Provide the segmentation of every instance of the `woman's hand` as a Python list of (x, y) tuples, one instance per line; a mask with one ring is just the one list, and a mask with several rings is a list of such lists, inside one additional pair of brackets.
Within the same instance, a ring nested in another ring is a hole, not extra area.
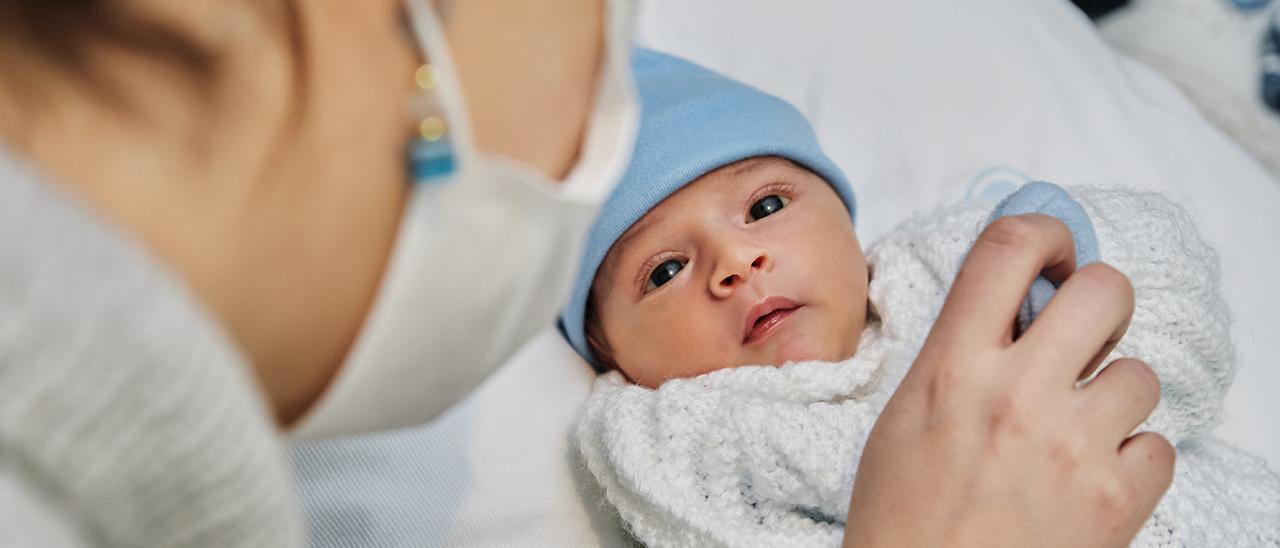
[[(921, 353), (879, 419), (866, 446), (855, 481), (844, 545), (850, 546), (1126, 546), (1144, 522), (1172, 480), (1174, 450), (1164, 438), (1154, 433), (1129, 434), (1151, 413), (1159, 399), (1159, 382), (1145, 363), (1130, 359), (1116, 360), (1088, 385), (1077, 390), (1074, 383), (1094, 370), (1123, 334), (1133, 311), (1133, 293), (1125, 275), (1096, 262), (1073, 273), (1075, 261), (1070, 231), (1057, 220), (1033, 213), (995, 221), (981, 234), (965, 261)], [(1016, 311), (1032, 280), (1042, 272), (1053, 281), (1065, 281), (1049, 306), (1015, 342), (1013, 327)]]

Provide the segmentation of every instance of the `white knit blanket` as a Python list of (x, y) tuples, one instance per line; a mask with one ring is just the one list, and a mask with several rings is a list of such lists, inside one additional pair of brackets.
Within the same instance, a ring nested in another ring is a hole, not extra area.
[[(869, 322), (854, 358), (838, 363), (810, 362), (726, 369), (693, 378), (668, 381), (657, 390), (631, 385), (615, 372), (599, 378), (581, 416), (575, 438), (587, 465), (634, 536), (648, 546), (839, 546), (861, 449), (877, 417), (912, 362), (943, 301), (964, 253), (985, 224), (990, 207), (966, 204), (906, 222), (867, 250), (871, 270)], [(1220, 293), (1217, 255), (1199, 238), (1185, 210), (1160, 195), (1113, 189), (1072, 188), (1069, 192), (1083, 205), (1095, 225), (1103, 261), (1128, 274), (1134, 287), (1136, 307), (1128, 332), (1108, 360), (1126, 355), (1146, 360), (1162, 380), (1162, 401), (1141, 429), (1160, 432), (1176, 446), (1178, 457), (1173, 484), (1133, 542), (1134, 546), (1280, 546), (1280, 478), (1262, 462), (1206, 435), (1221, 420), (1221, 405), (1235, 368), (1228, 310)]]

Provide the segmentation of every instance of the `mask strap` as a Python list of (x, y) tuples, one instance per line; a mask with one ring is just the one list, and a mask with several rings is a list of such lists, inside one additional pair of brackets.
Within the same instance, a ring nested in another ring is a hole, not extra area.
[(424, 0), (403, 0), (410, 30), (423, 57), (429, 61), (415, 69), (414, 80), (417, 90), (408, 106), (408, 114), (414, 122), (414, 132), (406, 148), (408, 178), (416, 184), (436, 184), (448, 181), (457, 170), (471, 160), (472, 141), (466, 117), (466, 110), (442, 27), (432, 7)]

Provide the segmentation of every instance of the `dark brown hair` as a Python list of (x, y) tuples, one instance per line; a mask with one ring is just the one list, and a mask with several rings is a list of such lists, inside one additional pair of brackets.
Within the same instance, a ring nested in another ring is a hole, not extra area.
[[(104, 46), (139, 55), (174, 68), (178, 85), (187, 85), (196, 99), (209, 105), (214, 99), (223, 63), (222, 53), (185, 34), (182, 30), (132, 8), (120, 0), (0, 0), (0, 85), (20, 96), (19, 102), (38, 104), (42, 98), (44, 81), (38, 78), (27, 79), (4, 64), (15, 61), (14, 52), (37, 59), (41, 69), (59, 72), (75, 84), (82, 84), (95, 100), (133, 116), (144, 115), (145, 97), (128, 97), (94, 60), (94, 50)], [(239, 0), (242, 5), (221, 7), (256, 10), (268, 25), (275, 25), (282, 30), (287, 50), (291, 56), (292, 96), (285, 118), (273, 146), (284, 146), (292, 132), (299, 127), (308, 97), (304, 84), (309, 69), (305, 53), (306, 41), (298, 5), (292, 0), (261, 1), (257, 0)]]
[(0, 33), (7, 37), (5, 47), (25, 46), (32, 51), (45, 56), (67, 72), (87, 79), (92, 86), (103, 87), (102, 74), (93, 68), (88, 51), (93, 44), (107, 43), (135, 51), (151, 54), (182, 67), (200, 84), (212, 76), (216, 62), (213, 55), (174, 29), (126, 9), (113, 0), (0, 0)]
[[(182, 31), (146, 15), (118, 0), (0, 0), (0, 49), (23, 48), (50, 61), (52, 66), (82, 80), (105, 99), (127, 107), (129, 103), (111, 87), (103, 74), (93, 63), (91, 52), (94, 46), (108, 45), (151, 57), (179, 68), (196, 90), (205, 90), (218, 75), (220, 62), (217, 52), (211, 51), (186, 35)], [(252, 2), (265, 16), (282, 24), (287, 31), (288, 45), (295, 58), (295, 82), (301, 82), (304, 71), (303, 42), (296, 5), (289, 1), (274, 2)]]

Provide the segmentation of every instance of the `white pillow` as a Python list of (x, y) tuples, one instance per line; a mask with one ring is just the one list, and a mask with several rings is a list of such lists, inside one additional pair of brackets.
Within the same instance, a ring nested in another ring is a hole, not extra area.
[[(1256, 162), (1205, 121), (1175, 88), (1148, 68), (1114, 55), (1101, 41), (1092, 26), (1065, 1), (1017, 0), (876, 2), (648, 0), (640, 6), (639, 36), (643, 43), (693, 59), (789, 99), (810, 117), (830, 155), (846, 170), (859, 196), (859, 235), (865, 245), (909, 215), (961, 199), (985, 169), (1003, 164), (1034, 177), (1066, 184), (1123, 184), (1161, 190), (1190, 205), (1207, 239), (1221, 250), (1228, 301), (1236, 308), (1240, 371), (1228, 401), (1223, 437), (1280, 464), (1280, 438), (1270, 420), (1280, 414), (1280, 372), (1272, 365), (1280, 354), (1280, 291), (1275, 284), (1280, 270), (1280, 187)], [(294, 451), (299, 478), (320, 545), (408, 546), (431, 545), (618, 545), (626, 542), (609, 509), (590, 489), (567, 441), (576, 408), (589, 390), (592, 375), (549, 328), (455, 409), (431, 425), (399, 432), (309, 444)]]

